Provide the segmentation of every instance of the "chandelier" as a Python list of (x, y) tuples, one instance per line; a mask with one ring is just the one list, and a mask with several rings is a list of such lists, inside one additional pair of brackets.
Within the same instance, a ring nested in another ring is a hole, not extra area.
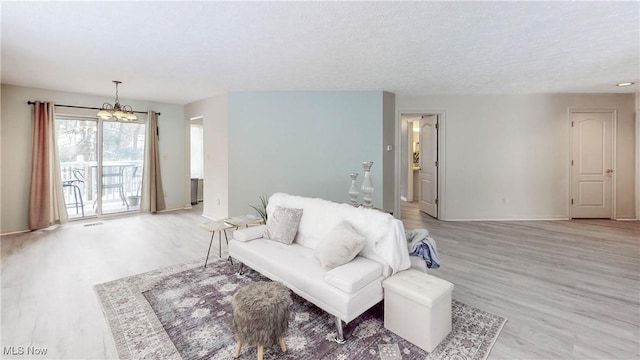
[(133, 112), (132, 107), (128, 105), (120, 105), (118, 97), (118, 85), (123, 82), (119, 81), (113, 81), (116, 85), (116, 96), (114, 106), (108, 103), (104, 103), (99, 111), (96, 116), (105, 120), (113, 118), (117, 121), (137, 121), (137, 117)]

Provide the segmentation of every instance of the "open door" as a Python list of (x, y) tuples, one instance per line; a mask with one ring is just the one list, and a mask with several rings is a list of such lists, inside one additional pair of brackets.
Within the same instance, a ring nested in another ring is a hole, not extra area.
[(420, 193), (419, 198), (419, 204), (420, 210), (437, 219), (438, 215), (437, 197), (438, 191), (437, 181), (438, 177), (437, 171), (438, 167), (437, 161), (438, 157), (437, 149), (438, 149), (438, 115), (432, 115), (430, 116), (423, 116), (420, 121), (420, 163), (419, 178), (420, 184), (419, 189)]

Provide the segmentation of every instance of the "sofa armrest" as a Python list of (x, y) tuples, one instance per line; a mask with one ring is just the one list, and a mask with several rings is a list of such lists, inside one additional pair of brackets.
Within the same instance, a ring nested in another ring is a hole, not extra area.
[(382, 278), (382, 265), (372, 260), (359, 256), (358, 255), (355, 259), (348, 263), (337, 267), (323, 274), (324, 280), (329, 284), (341, 290), (346, 293), (351, 294), (356, 292), (378, 278)]
[(246, 242), (252, 240), (258, 239), (263, 237), (264, 230), (267, 225), (257, 225), (259, 226), (254, 226), (246, 228), (236, 230), (233, 234), (233, 239), (243, 242)]

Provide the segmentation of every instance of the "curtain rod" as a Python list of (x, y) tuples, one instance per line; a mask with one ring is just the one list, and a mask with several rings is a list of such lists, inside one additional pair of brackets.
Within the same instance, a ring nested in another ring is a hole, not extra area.
[[(58, 104), (54, 104), (54, 106), (61, 107), (71, 108), (86, 109), (97, 110), (101, 110), (101, 108), (90, 107), (78, 106), (66, 105)], [(146, 114), (149, 112), (137, 111), (132, 111), (133, 113)], [(28, 101), (27, 104), (29, 105), (33, 105), (36, 103), (33, 101)], [(162, 114), (158, 112), (157, 115), (159, 116)]]

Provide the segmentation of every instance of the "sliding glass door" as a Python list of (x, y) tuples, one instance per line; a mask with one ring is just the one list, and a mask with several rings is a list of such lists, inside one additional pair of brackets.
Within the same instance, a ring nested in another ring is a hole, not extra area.
[(145, 140), (145, 129), (146, 125), (143, 121), (131, 122), (119, 122), (90, 118), (76, 118), (68, 116), (57, 116), (56, 121), (56, 133), (65, 202), (70, 219), (125, 212), (139, 211), (142, 186), (142, 176)]
[(102, 199), (102, 213), (109, 213), (139, 210), (140, 204), (145, 138), (145, 124), (140, 122), (126, 122), (102, 121)]
[(68, 117), (56, 117), (56, 139), (58, 150), (64, 199), (70, 219), (95, 216), (97, 212), (95, 193), (98, 186), (96, 178), (90, 175), (98, 161), (98, 154), (97, 149), (98, 141), (97, 120), (93, 119)]

